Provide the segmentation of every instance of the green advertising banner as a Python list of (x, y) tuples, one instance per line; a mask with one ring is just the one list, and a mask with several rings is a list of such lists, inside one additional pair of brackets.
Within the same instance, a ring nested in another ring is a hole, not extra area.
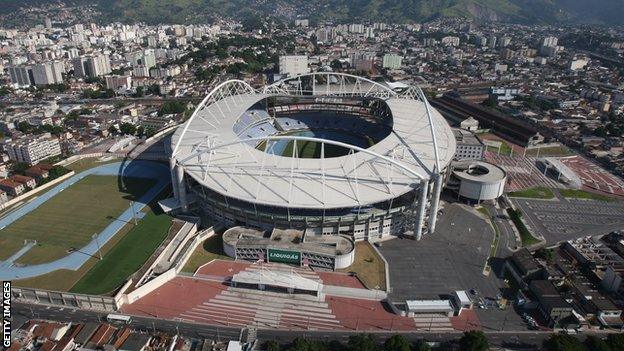
[(276, 249), (268, 248), (268, 262), (272, 262), (287, 263), (301, 265), (301, 253), (297, 251), (293, 251)]

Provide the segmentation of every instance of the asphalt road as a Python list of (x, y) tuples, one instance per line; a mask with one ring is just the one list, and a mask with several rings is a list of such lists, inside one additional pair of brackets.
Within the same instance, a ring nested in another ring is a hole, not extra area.
[[(133, 317), (130, 326), (137, 330), (150, 331), (158, 330), (173, 334), (180, 334), (192, 338), (211, 338), (217, 340), (238, 340), (241, 332), (241, 328), (223, 327), (219, 327), (166, 320), (141, 317)], [(101, 322), (106, 321), (107, 313), (74, 309), (72, 308), (19, 303), (14, 302), (12, 306), (12, 313), (14, 318), (19, 318), (18, 320), (25, 318), (46, 319), (67, 322), (79, 323), (92, 322)]]
[[(204, 338), (218, 340), (238, 340), (241, 334), (241, 329), (220, 327), (141, 317), (133, 317), (130, 326), (137, 330), (148, 331), (158, 331), (181, 335), (190, 338), (200, 339)], [(15, 324), (19, 325), (27, 320), (33, 318), (78, 323), (105, 321), (107, 313), (78, 310), (74, 309), (14, 302), (12, 306), (12, 312)], [(310, 331), (268, 330), (260, 329), (257, 334), (260, 341), (271, 340), (276, 340), (283, 343), (287, 343), (298, 337), (319, 340), (335, 340), (346, 342), (350, 336), (359, 333), (355, 331)], [(511, 332), (489, 331), (485, 331), (492, 345), (507, 346), (523, 344), (538, 345), (545, 339), (549, 337), (550, 333), (531, 331), (515, 331)], [(458, 339), (462, 334), (458, 332), (407, 332), (402, 334), (411, 341), (415, 341), (423, 339), (434, 342), (446, 342)], [(388, 332), (378, 333), (374, 332), (375, 336), (381, 341), (397, 333)]]
[(486, 207), (493, 218), (492, 219), (499, 229), (501, 234), (499, 245), (498, 253), (499, 257), (504, 257), (508, 254), (511, 254), (513, 250), (517, 249), (517, 245), (515, 233), (509, 220), (504, 218), (508, 216), (505, 210), (492, 206), (486, 206)]
[[(166, 332), (172, 334), (178, 334), (188, 338), (222, 340), (239, 340), (241, 329), (220, 327), (140, 317), (133, 317), (131, 326), (137, 330)], [(105, 313), (39, 305), (32, 305), (14, 302), (12, 308), (14, 323), (20, 325), (28, 319), (34, 318), (79, 323), (104, 321), (106, 317)], [(553, 333), (534, 331), (510, 331), (484, 330), (491, 346), (510, 347), (517, 349), (522, 346), (529, 350), (535, 350), (535, 345), (539, 345)], [(347, 342), (350, 336), (360, 332), (354, 331), (299, 331), (264, 329), (257, 331), (258, 341), (275, 340), (281, 343), (287, 343), (298, 337), (303, 337), (308, 339)], [(447, 342), (457, 340), (463, 334), (459, 332), (417, 332), (402, 332), (401, 334), (411, 341), (425, 340), (432, 342)], [(390, 332), (372, 332), (378, 340), (382, 341), (398, 333)], [(591, 334), (603, 337), (607, 334), (603, 330), (590, 333), (585, 333), (577, 336), (581, 339)]]

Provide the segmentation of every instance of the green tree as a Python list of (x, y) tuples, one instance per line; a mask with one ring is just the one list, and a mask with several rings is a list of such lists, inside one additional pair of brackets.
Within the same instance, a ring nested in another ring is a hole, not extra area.
[(59, 177), (69, 172), (70, 172), (70, 170), (64, 167), (59, 165), (54, 165), (49, 171), (49, 176), (54, 179)]
[(147, 94), (152, 95), (160, 95), (160, 91), (159, 86), (158, 84), (153, 84), (147, 87)]
[(111, 125), (110, 127), (109, 125), (108, 132), (112, 134), (116, 134), (118, 132), (117, 128), (113, 125)]
[(175, 114), (184, 112), (186, 110), (186, 106), (184, 102), (180, 101), (169, 101), (171, 102), (166, 102), (162, 104), (158, 112), (158, 115), (161, 116), (169, 114)]
[(598, 337), (593, 335), (590, 335), (586, 338), (585, 343), (586, 347), (591, 351), (613, 351), (613, 350), (606, 341)]
[(397, 334), (387, 339), (385, 343), (384, 344), (384, 350), (387, 351), (410, 351), (410, 344), (408, 340), (403, 336)]
[(138, 98), (143, 97), (145, 94), (144, 87), (140, 86), (138, 88), (137, 86), (135, 93), (134, 92), (133, 97)]
[(605, 127), (604, 126), (600, 126), (595, 129), (594, 129), (593, 133), (595, 136), (602, 137), (607, 137), (607, 131)]
[(289, 351), (311, 351), (312, 346), (312, 342), (306, 339), (302, 338), (296, 338), (290, 346), (288, 350)]
[(543, 342), (545, 350), (550, 351), (587, 351), (587, 348), (575, 337), (571, 335), (565, 334), (555, 334), (548, 339)]
[(536, 251), (535, 256), (543, 259), (549, 263), (552, 263), (554, 259), (554, 250), (545, 248), (541, 248)]
[(15, 173), (22, 174), (26, 171), (25, 170), (29, 168), (31, 166), (27, 163), (22, 162), (18, 162), (14, 164), (13, 169)]
[(342, 69), (342, 64), (340, 60), (336, 59), (335, 59), (331, 61), (330, 66), (334, 71), (338, 71)]
[(155, 127), (149, 126), (146, 128), (145, 129), (145, 133), (144, 131), (145, 136), (149, 138), (150, 137), (157, 133), (156, 132), (154, 128)]
[(345, 350), (345, 346), (340, 342), (336, 340), (331, 340), (327, 345), (327, 351), (343, 351)]
[(624, 350), (624, 336), (623, 332), (618, 334), (609, 334), (607, 337), (607, 343), (614, 351), (617, 350)]
[(265, 343), (264, 348), (268, 351), (280, 351), (280, 346), (278, 342), (273, 340), (270, 340)]
[(136, 126), (130, 123), (125, 122), (120, 125), (120, 131), (122, 134), (129, 135), (134, 135), (136, 132)]
[(31, 133), (34, 131), (35, 127), (26, 121), (22, 121), (18, 123), (17, 128), (19, 131), (26, 134)]
[(260, 16), (255, 15), (255, 14), (250, 13), (248, 14), (244, 14), (247, 15), (243, 19), (241, 24), (242, 24), (244, 30), (246, 31), (250, 31), (262, 29), (264, 28), (264, 23)]
[(419, 341), (415, 343), (413, 350), (414, 351), (431, 351), (431, 348), (428, 343), (423, 340), (419, 340)]
[(496, 98), (494, 97), (488, 97), (482, 104), (487, 107), (492, 108), (494, 108), (498, 106), (498, 102)]
[(469, 332), (464, 332), (464, 334), (459, 341), (461, 351), (484, 351), (488, 350), (489, 346), (488, 341), (484, 333), (480, 331), (467, 331)]
[(379, 349), (377, 342), (371, 334), (360, 334), (354, 335), (349, 337), (348, 343), (346, 348), (351, 351), (378, 351)]

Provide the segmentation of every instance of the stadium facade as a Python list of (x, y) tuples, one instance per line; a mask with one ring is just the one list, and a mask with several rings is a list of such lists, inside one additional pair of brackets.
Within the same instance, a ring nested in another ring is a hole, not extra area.
[(361, 77), (337, 73), (318, 72), (293, 77), (256, 90), (240, 79), (227, 81), (214, 88), (200, 104), (186, 123), (178, 128), (172, 138), (170, 163), (175, 196), (182, 211), (191, 211), (232, 226), (239, 225), (263, 229), (288, 228), (303, 230), (308, 234), (322, 235), (340, 234), (373, 241), (392, 235), (411, 231), (418, 240), (425, 232), (434, 232), (440, 195), (447, 170), (456, 148), (452, 130), (442, 116), (430, 106), (421, 90), (413, 85), (396, 89)]

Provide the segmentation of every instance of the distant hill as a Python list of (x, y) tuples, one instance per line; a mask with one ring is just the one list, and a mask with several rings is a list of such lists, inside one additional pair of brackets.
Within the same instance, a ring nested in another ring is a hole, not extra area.
[[(586, 23), (616, 25), (624, 24), (624, 0), (272, 0), (169, 0), (165, 1), (153, 0), (68, 0), (64, 3), (77, 4), (89, 4), (98, 3), (101, 10), (109, 20), (142, 21), (150, 23), (165, 23), (200, 22), (220, 16), (246, 17), (255, 15), (262, 16), (273, 16), (289, 19), (299, 15), (319, 20), (326, 19), (341, 21), (365, 20), (401, 22), (423, 21), (441, 17), (466, 17), (481, 20), (490, 20), (529, 23)], [(0, 6), (0, 13), (7, 13), (21, 7), (59, 1), (43, 0), (2, 0), (4, 6)]]

